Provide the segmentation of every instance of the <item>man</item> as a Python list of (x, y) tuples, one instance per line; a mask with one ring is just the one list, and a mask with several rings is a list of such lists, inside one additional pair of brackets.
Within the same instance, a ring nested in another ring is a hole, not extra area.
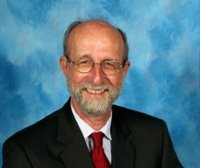
[[(60, 63), (62, 70), (68, 81), (68, 89), (71, 96), (67, 103), (59, 110), (35, 124), (17, 133), (5, 142), (3, 150), (3, 168), (96, 168), (100, 168), (102, 163), (106, 165), (101, 167), (126, 168), (180, 168), (182, 167), (173, 148), (165, 122), (159, 119), (131, 110), (118, 106), (112, 105), (119, 95), (122, 85), (130, 64), (128, 60), (128, 48), (126, 38), (123, 32), (102, 20), (90, 20), (83, 22), (74, 22), (68, 29), (65, 34), (64, 43), (64, 55), (60, 59)], [(101, 136), (103, 144), (97, 146), (98, 141), (94, 138), (97, 134)]]

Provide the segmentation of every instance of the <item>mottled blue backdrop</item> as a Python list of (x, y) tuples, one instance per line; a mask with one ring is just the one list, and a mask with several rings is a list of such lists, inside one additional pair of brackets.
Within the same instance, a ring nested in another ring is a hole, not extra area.
[[(116, 103), (123, 106), (144, 112), (151, 115), (164, 119), (167, 123), (175, 149), (184, 167), (189, 168), (199, 168), (200, 164), (200, 126), (199, 103), (199, 49), (200, 45), (199, 22), (199, 0), (105, 0), (22, 0), (18, 1), (14, 0), (0, 0), (0, 151), (4, 140), (17, 131), (37, 121), (62, 106), (68, 98), (69, 95), (66, 89), (66, 82), (59, 66), (59, 56), (62, 55), (62, 45), (63, 33), (70, 22), (77, 19), (94, 18), (99, 18), (106, 19), (126, 32), (130, 46), (130, 52), (129, 57), (132, 64), (124, 85), (124, 89), (121, 96)], [(0, 166), (2, 163), (2, 159), (0, 159)]]

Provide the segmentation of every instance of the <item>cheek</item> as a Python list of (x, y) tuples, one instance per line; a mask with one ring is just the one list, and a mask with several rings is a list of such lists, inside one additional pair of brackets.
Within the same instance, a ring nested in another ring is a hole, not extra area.
[(110, 84), (114, 87), (118, 87), (121, 86), (122, 82), (123, 82), (123, 78), (122, 75), (119, 75), (115, 76), (109, 77)]
[(85, 74), (81, 74), (72, 70), (73, 71), (68, 71), (67, 75), (66, 76), (69, 83), (75, 85), (79, 84), (83, 81), (85, 81), (83, 80), (87, 77), (85, 77), (86, 75)]

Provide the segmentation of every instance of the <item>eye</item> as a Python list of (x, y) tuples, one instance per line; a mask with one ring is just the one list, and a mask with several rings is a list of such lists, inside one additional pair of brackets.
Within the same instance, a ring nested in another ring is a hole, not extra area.
[(107, 68), (113, 69), (117, 67), (115, 63), (116, 62), (108, 61), (104, 61), (103, 64), (104, 67)]
[(87, 58), (81, 58), (77, 60), (76, 59), (76, 64), (79, 66), (89, 66), (93, 63), (91, 59)]
[(88, 64), (90, 62), (88, 60), (84, 60), (78, 63), (83, 65), (85, 64)]

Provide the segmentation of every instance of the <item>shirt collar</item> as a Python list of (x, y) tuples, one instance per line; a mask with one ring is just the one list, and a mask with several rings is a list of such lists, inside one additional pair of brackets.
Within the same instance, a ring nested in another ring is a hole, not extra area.
[[(91, 127), (83, 120), (80, 117), (76, 112), (71, 103), (71, 106), (72, 112), (75, 118), (76, 122), (77, 122), (80, 129), (85, 139), (89, 137), (93, 132), (99, 132), (95, 130)], [(106, 137), (111, 140), (112, 140), (110, 131), (111, 125), (112, 116), (112, 112), (111, 111), (111, 115), (106, 123), (99, 131), (103, 132)]]

